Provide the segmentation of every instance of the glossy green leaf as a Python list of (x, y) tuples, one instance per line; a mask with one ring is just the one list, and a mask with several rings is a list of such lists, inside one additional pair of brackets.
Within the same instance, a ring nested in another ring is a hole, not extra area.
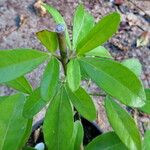
[(112, 99), (110, 97), (106, 97), (105, 102), (105, 107), (107, 116), (110, 123), (115, 132), (123, 143), (129, 148), (127, 149), (134, 150), (141, 150), (141, 145), (142, 147), (141, 141), (141, 137), (138, 129), (136, 125), (136, 124), (131, 116), (122, 108)]
[(81, 77), (80, 66), (77, 60), (75, 59), (71, 60), (70, 61), (67, 65), (67, 81), (69, 86), (72, 91), (76, 91), (79, 87), (80, 85)]
[(93, 139), (85, 148), (85, 150), (128, 150), (118, 137), (115, 133), (116, 132), (108, 132), (106, 133), (105, 133)]
[(41, 96), (43, 100), (48, 101), (52, 99), (57, 90), (58, 83), (59, 79), (59, 63), (57, 59), (53, 57), (52, 57), (50, 61), (46, 67), (45, 71), (42, 78), (41, 85)]
[(26, 131), (26, 128), (28, 123), (28, 119), (25, 119), (22, 115), (23, 108), (25, 100), (25, 96), (22, 94), (14, 94), (16, 95), (1, 97), (0, 100), (0, 138), (0, 149), (3, 150), (7, 150), (11, 149), (14, 150), (18, 150), (20, 146), (20, 142), (22, 142), (22, 138), (23, 138)]
[(90, 78), (101, 88), (107, 93), (119, 100), (123, 103), (129, 106), (134, 107), (140, 107), (144, 105), (145, 103), (146, 97), (145, 99), (145, 94), (143, 86), (141, 82), (135, 74), (130, 70), (126, 67), (115, 61), (110, 59), (100, 58), (94, 58), (86, 57), (88, 58), (84, 58), (80, 59), (81, 65), (84, 69)]
[(42, 63), (48, 58), (48, 54), (41, 52), (37, 50), (27, 49), (16, 49), (12, 50), (0, 50), (0, 83), (1, 83), (13, 80), (31, 71), (36, 68), (36, 67)]
[(85, 71), (83, 67), (80, 67), (81, 75), (81, 80), (89, 80), (90, 79), (88, 75)]
[(74, 106), (81, 115), (88, 120), (92, 121), (96, 119), (96, 111), (95, 106), (91, 98), (86, 92), (83, 88), (79, 87), (79, 89), (77, 91), (73, 92), (67, 87), (66, 86), (66, 90), (69, 98), (71, 102), (72, 102)]
[(93, 27), (94, 25), (94, 19), (92, 15), (91, 15), (86, 11), (84, 9), (83, 5), (79, 5), (76, 10), (74, 15), (73, 26), (73, 49), (75, 49), (77, 45), (89, 32)]
[(32, 131), (32, 126), (33, 120), (31, 119), (29, 119), (26, 126), (26, 129), (21, 141), (20, 140), (20, 144), (19, 149), (23, 149), (21, 148), (27, 144), (25, 143), (27, 143)]
[(22, 76), (18, 78), (7, 82), (5, 83), (4, 84), (21, 92), (29, 94), (32, 92), (32, 88), (30, 84), (27, 79), (23, 76)]
[(150, 130), (147, 130), (144, 135), (143, 148), (142, 150), (150, 150)]
[(63, 24), (65, 26), (66, 30), (65, 31), (66, 37), (66, 41), (69, 48), (71, 49), (71, 44), (68, 31), (67, 28), (67, 26), (62, 16), (58, 11), (56, 11), (58, 10), (53, 7), (46, 4), (43, 4), (44, 8), (50, 13), (57, 24)]
[(132, 58), (130, 59), (129, 59), (122, 61), (122, 64), (127, 67), (132, 71), (139, 77), (141, 75), (142, 71), (142, 66), (138, 59)]
[(51, 102), (47, 112), (46, 115), (43, 127), (44, 137), (48, 149), (57, 150), (68, 150), (69, 144), (72, 136), (73, 130), (73, 114), (72, 107), (70, 103), (67, 95), (63, 87), (62, 87), (60, 91), (59, 92)]
[(52, 32), (47, 30), (43, 30), (36, 33), (36, 35), (37, 37), (46, 48), (51, 52), (55, 52), (56, 51), (58, 47), (58, 43), (57, 36), (56, 32)]
[(87, 56), (95, 56), (99, 57), (112, 58), (112, 57), (107, 49), (106, 50), (103, 46), (100, 46), (96, 47), (96, 48), (92, 50), (87, 53), (84, 54)]
[(42, 99), (40, 93), (40, 88), (37, 88), (37, 89), (32, 92), (34, 93), (32, 93), (28, 96), (24, 106), (23, 112), (23, 116), (27, 118), (33, 118), (35, 114), (36, 115), (45, 105), (46, 107), (46, 102), (43, 100)]
[(146, 97), (145, 105), (143, 107), (139, 108), (140, 110), (146, 113), (150, 114), (150, 89), (145, 89)]
[(81, 150), (83, 139), (84, 133), (82, 125), (80, 121), (76, 121), (74, 124), (74, 128), (73, 133), (70, 144), (69, 150)]
[(83, 54), (97, 47), (105, 42), (117, 31), (120, 21), (120, 16), (117, 12), (113, 12), (115, 13), (112, 13), (106, 16), (99, 21), (92, 29), (87, 35), (87, 36), (82, 39), (79, 43), (77, 47), (77, 51), (79, 55)]

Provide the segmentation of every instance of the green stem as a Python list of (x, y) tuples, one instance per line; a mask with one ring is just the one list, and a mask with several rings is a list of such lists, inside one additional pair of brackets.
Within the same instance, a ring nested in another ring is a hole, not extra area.
[(67, 47), (65, 35), (65, 28), (63, 24), (58, 24), (56, 28), (57, 35), (58, 39), (59, 46), (61, 58), (60, 57), (62, 65), (64, 70), (64, 74), (66, 75), (67, 68), (66, 65), (68, 61), (67, 52)]
[[(64, 70), (64, 74), (66, 77), (67, 67), (68, 58), (67, 47), (65, 35), (65, 29), (63, 25), (64, 24), (60, 24), (58, 25), (57, 25), (56, 29), (58, 40), (59, 45), (60, 55), (61, 56), (60, 59), (61, 62)], [(76, 113), (77, 120), (81, 120), (80, 115), (77, 110)]]
[(59, 60), (61, 61), (61, 57), (58, 55), (54, 53), (51, 55), (54, 56)]

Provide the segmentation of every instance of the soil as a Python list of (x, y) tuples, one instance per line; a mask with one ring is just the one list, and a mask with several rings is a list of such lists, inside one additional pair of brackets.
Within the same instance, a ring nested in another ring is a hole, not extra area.
[[(122, 18), (122, 22), (119, 30), (115, 36), (104, 45), (109, 50), (112, 55), (116, 60), (120, 61), (127, 58), (138, 58), (142, 64), (143, 70), (141, 77), (145, 88), (150, 88), (150, 45), (149, 41), (145, 46), (136, 47), (136, 41), (139, 36), (144, 32), (150, 32), (150, 0), (124, 0), (122, 5), (118, 6), (107, 0), (82, 0), (83, 3), (86, 9), (90, 11), (97, 21), (101, 18), (106, 14), (113, 11), (117, 11), (121, 14)], [(37, 31), (45, 29), (54, 30), (55, 25), (52, 19), (48, 14), (43, 17), (39, 16), (36, 10), (33, 6), (35, 4), (35, 0), (0, 0), (0, 49), (26, 48), (31, 48), (38, 49), (42, 51), (47, 51), (40, 43), (35, 36), (35, 34)], [(64, 16), (70, 31), (72, 28), (72, 16), (74, 12), (74, 8), (82, 1), (80, 0), (44, 0), (49, 4), (57, 8), (62, 14)], [(99, 125), (104, 132), (111, 130), (111, 128), (108, 122), (106, 117), (105, 112), (103, 105), (103, 97), (95, 96), (93, 98), (96, 105), (98, 111), (96, 123)], [(150, 116), (140, 113), (134, 113), (134, 117), (135, 117), (140, 128), (142, 135), (146, 129), (150, 129)], [(31, 73), (28, 74), (27, 77), (31, 83), (34, 88), (38, 86), (44, 68), (46, 64), (42, 64), (36, 69)], [(10, 94), (15, 92), (17, 92), (5, 86), (0, 86), (0, 94), (1, 96)], [(89, 92), (99, 92), (99, 90), (95, 84), (89, 84)], [(35, 122), (43, 117), (45, 112), (45, 107), (35, 118)], [(87, 87), (85, 82), (83, 82), (83, 86)]]

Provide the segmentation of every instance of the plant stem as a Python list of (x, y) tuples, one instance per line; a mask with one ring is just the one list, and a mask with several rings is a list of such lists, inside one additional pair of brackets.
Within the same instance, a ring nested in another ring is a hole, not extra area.
[(54, 53), (51, 55), (54, 56), (59, 60), (61, 61), (61, 57), (58, 55)]
[[(62, 64), (64, 70), (64, 74), (66, 77), (67, 67), (68, 57), (67, 48), (65, 34), (65, 28), (63, 24), (58, 24), (56, 27), (56, 31), (58, 39), (60, 54), (61, 55), (60, 60)], [(75, 114), (76, 119), (81, 121), (80, 114), (76, 110), (74, 107), (74, 111), (76, 111), (76, 116)]]
[(137, 126), (138, 124), (138, 110), (136, 109), (134, 109), (133, 117), (136, 124)]
[(65, 28), (63, 24), (58, 24), (56, 27), (56, 31), (57, 33), (59, 46), (61, 58), (60, 59), (64, 70), (64, 74), (66, 75), (66, 71), (67, 71), (66, 65), (68, 61), (67, 54), (67, 48), (65, 34)]
[(75, 122), (77, 120), (81, 121), (81, 118), (79, 113), (74, 106), (74, 110), (75, 114), (74, 116)]

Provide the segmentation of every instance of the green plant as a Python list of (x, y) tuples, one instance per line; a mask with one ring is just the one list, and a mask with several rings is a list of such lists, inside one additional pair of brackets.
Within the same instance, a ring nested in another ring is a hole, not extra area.
[[(140, 133), (133, 119), (121, 106), (124, 105), (149, 113), (150, 107), (150, 89), (144, 90), (143, 86), (139, 78), (141, 70), (141, 65), (137, 60), (131, 59), (121, 63), (114, 61), (108, 51), (101, 45), (105, 42), (117, 31), (120, 21), (120, 15), (115, 12), (103, 17), (96, 25), (93, 18), (80, 4), (76, 9), (73, 21), (73, 34), (72, 45), (71, 43), (65, 22), (63, 18), (56, 9), (44, 3), (43, 6), (52, 16), (57, 23), (56, 32), (45, 30), (38, 32), (36, 35), (43, 45), (47, 48), (48, 52), (41, 52), (37, 50), (29, 49), (1, 50), (0, 53), (0, 83), (12, 87), (20, 92), (10, 96), (0, 97), (0, 112), (1, 116), (0, 125), (0, 150), (9, 150), (7, 149), (17, 150), (22, 149), (27, 141), (30, 135), (32, 127), (32, 120), (35, 114), (39, 112), (44, 106), (49, 105), (47, 111), (44, 121), (43, 130), (45, 143), (49, 150), (79, 150), (83, 149), (88, 150), (102, 150), (106, 149), (113, 150), (120, 150), (127, 149), (134, 150), (149, 149), (149, 143), (148, 141), (149, 133), (146, 134), (144, 142), (144, 146), (142, 149), (142, 142)], [(104, 91), (105, 98), (104, 100), (107, 117), (114, 131), (102, 134), (96, 138), (90, 143), (84, 147), (82, 143), (83, 139), (83, 128), (80, 119), (80, 115), (90, 121), (96, 120), (96, 110), (90, 95), (81, 87), (81, 80), (86, 80), (87, 82), (90, 78), (96, 85)], [(48, 62), (43, 75), (40, 86), (33, 90), (24, 75), (32, 70), (45, 61)], [(60, 77), (60, 70), (61, 64), (64, 72), (64, 75)], [(78, 118), (74, 118), (75, 114), (77, 114)], [(23, 148), (26, 149), (33, 149), (31, 148)]]

